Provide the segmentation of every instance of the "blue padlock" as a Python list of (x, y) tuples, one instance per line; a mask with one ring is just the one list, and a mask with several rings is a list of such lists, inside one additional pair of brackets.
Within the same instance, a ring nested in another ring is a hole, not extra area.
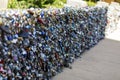
[(44, 12), (43, 10), (40, 14), (41, 18), (44, 18)]
[(13, 37), (10, 35), (11, 36), (7, 36), (7, 38), (9, 41), (13, 40)]

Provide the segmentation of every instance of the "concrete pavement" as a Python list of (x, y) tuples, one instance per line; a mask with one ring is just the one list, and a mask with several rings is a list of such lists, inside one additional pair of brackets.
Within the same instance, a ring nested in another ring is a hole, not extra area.
[(53, 80), (120, 80), (120, 42), (118, 41), (116, 41), (108, 39), (106, 39), (102, 40), (102, 41), (97, 44), (99, 45), (97, 45), (88, 51), (83, 54), (82, 57), (82, 58), (76, 60), (72, 65), (73, 68), (71, 69), (64, 69), (63, 72), (54, 77)]

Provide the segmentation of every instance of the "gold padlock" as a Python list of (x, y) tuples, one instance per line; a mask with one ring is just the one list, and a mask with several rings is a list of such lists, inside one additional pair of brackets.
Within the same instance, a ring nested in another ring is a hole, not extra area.
[(0, 19), (0, 26), (4, 25), (3, 24), (3, 21), (1, 17)]

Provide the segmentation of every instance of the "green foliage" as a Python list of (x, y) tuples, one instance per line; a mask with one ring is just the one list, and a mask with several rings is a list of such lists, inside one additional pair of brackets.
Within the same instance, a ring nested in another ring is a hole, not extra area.
[(51, 8), (49, 7), (58, 8), (62, 8), (66, 2), (68, 0), (53, 0), (55, 1), (51, 4), (42, 4), (47, 8)]
[(66, 3), (68, 1), (66, 0), (60, 0), (64, 3)]
[(62, 8), (63, 7), (67, 0), (9, 0), (8, 8), (28, 8), (32, 7), (39, 8), (50, 8), (48, 7)]
[[(62, 8), (66, 2), (68, 0), (9, 0), (8, 7), (9, 8), (22, 8), (20, 9), (33, 7), (36, 8), (51, 8), (49, 7), (58, 8)], [(95, 6), (96, 2), (95, 4), (95, 0), (86, 0), (89, 7), (90, 6)]]
[(8, 4), (8, 8), (22, 8), (20, 9), (33, 7), (38, 8), (44, 8), (55, 7), (59, 8), (63, 7), (66, 2), (66, 0), (9, 0)]
[(9, 0), (8, 8), (17, 8), (17, 0)]
[(44, 4), (53, 4), (55, 0), (45, 0)]
[(37, 7), (41, 8), (42, 7), (42, 3), (40, 2), (43, 0), (9, 0), (8, 4), (8, 8), (27, 8), (32, 7), (39, 8)]
[(64, 6), (64, 2), (62, 0), (60, 1), (61, 0), (57, 0), (52, 4), (55, 6), (59, 8), (62, 8), (60, 7)]
[(87, 1), (88, 6), (95, 6), (96, 4), (96, 3), (91, 1)]

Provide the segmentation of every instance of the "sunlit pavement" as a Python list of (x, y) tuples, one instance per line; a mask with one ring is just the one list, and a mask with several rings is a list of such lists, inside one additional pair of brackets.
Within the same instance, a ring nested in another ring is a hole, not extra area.
[(106, 38), (114, 40), (120, 41), (120, 28), (118, 29), (112, 33), (110, 35), (106, 36)]

